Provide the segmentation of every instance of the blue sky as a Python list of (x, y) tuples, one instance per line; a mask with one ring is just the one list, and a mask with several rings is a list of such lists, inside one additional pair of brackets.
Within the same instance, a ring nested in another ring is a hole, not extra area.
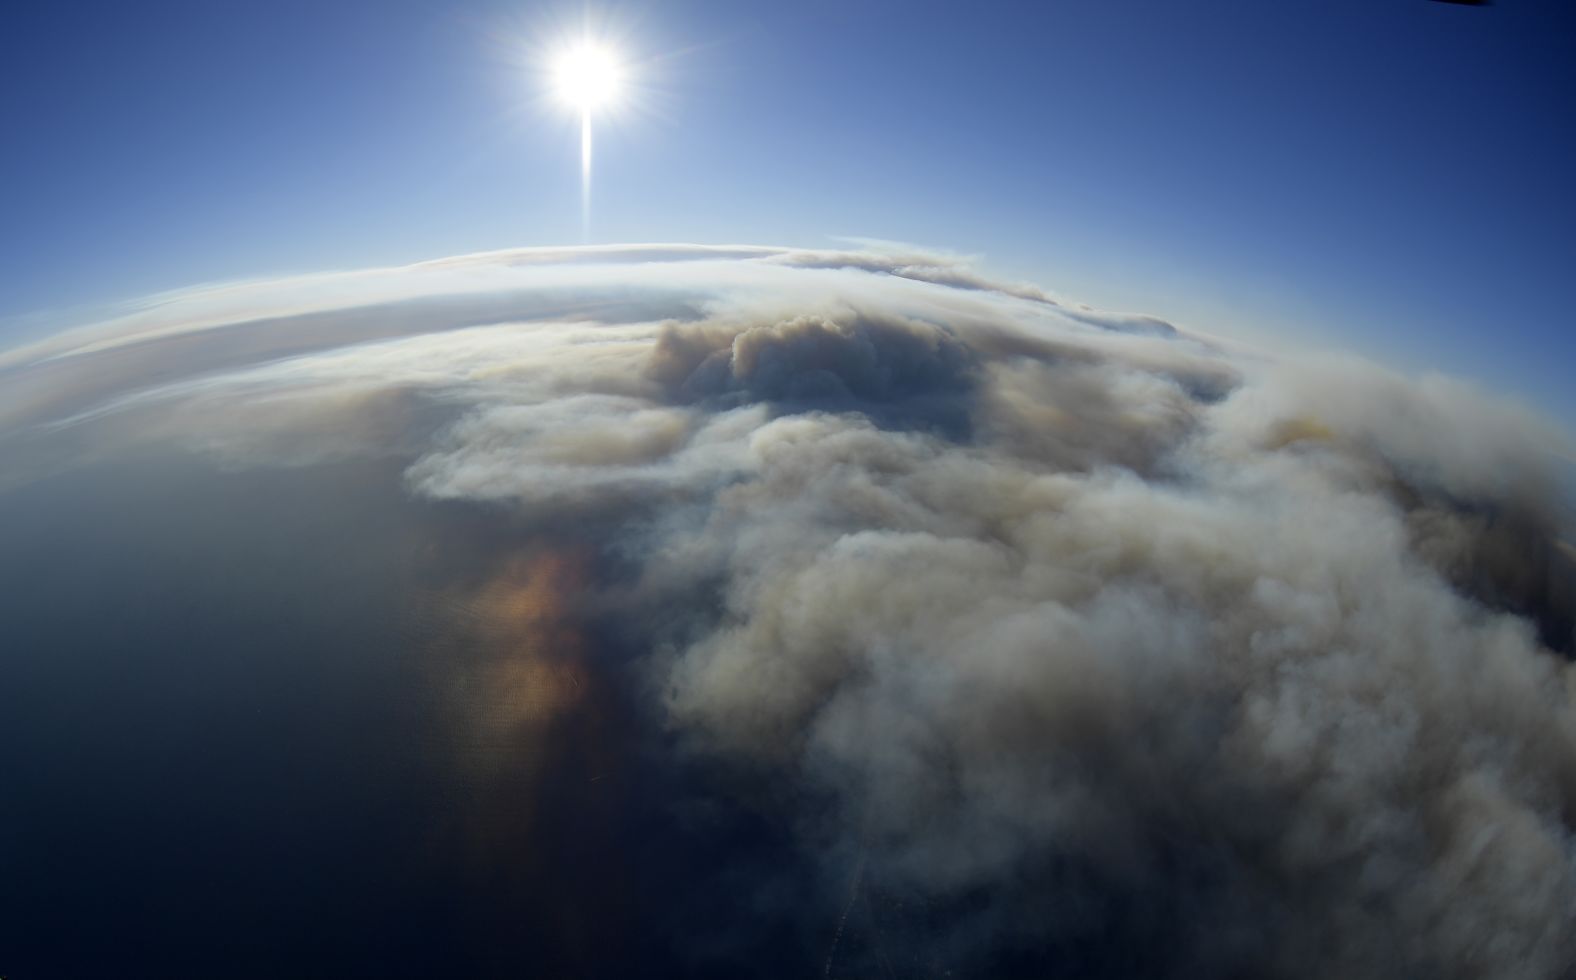
[[(1485, 9), (1409, 0), (964, 3), (674, 0), (597, 7), (638, 69), (639, 105), (598, 127), (593, 240), (826, 244), (835, 235), (900, 240), (983, 256), (988, 269), (1102, 306), (1150, 311), (1206, 331), (1356, 349), (1407, 368), (1463, 374), (1541, 405), (1569, 426), (1576, 417), (1576, 332), (1568, 290), (1576, 264), (1576, 13), (1562, 0), (1503, 0)], [(492, 248), (580, 241), (576, 123), (545, 100), (530, 56), (580, 20), (579, 4), (367, 0), (149, 3), (34, 4), (9, 10), (0, 41), (0, 215), (0, 337), (38, 331), (41, 311), (77, 310), (197, 282), (399, 262)]]

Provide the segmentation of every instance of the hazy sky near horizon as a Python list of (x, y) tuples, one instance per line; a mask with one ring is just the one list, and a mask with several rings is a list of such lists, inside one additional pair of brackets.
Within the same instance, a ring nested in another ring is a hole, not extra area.
[[(598, 126), (592, 240), (824, 244), (837, 235), (887, 238), (980, 255), (993, 273), (1032, 280), (1074, 300), (1159, 314), (1200, 330), (1358, 349), (1407, 368), (1463, 374), (1542, 406), (1570, 428), (1576, 407), (1568, 366), (1576, 361), (1568, 283), (1576, 261), (1575, 11), (1559, 0), (1503, 0), (1487, 9), (1405, 0), (995, 3), (653, 1), (599, 5), (594, 17), (634, 67), (634, 104)], [(40, 312), (82, 309), (199, 282), (412, 261), (463, 252), (581, 240), (576, 121), (545, 99), (537, 54), (580, 25), (580, 4), (355, 0), (262, 3), (162, 2), (29, 5), (9, 12), (0, 41), (0, 214), (0, 346), (37, 331)]]

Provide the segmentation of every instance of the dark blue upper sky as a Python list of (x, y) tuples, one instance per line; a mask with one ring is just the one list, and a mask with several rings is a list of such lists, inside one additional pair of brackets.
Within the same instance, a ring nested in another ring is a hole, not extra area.
[[(1484, 9), (1413, 0), (1045, 0), (1022, 2), (653, 0), (600, 7), (639, 72), (640, 106), (598, 128), (593, 239), (826, 244), (832, 235), (888, 238), (984, 255), (988, 268), (1095, 304), (1154, 312), (1204, 330), (1357, 348), (1411, 368), (1466, 373), (1576, 420), (1576, 342), (1567, 290), (1576, 266), (1576, 16), (1567, 0), (1504, 0)], [(377, 0), (155, 1), (11, 4), (0, 32), (0, 317), (0, 334), (37, 330), (34, 312), (84, 307), (195, 282), (406, 261), (489, 248), (580, 241), (576, 124), (545, 102), (529, 54), (580, 17), (579, 4)]]

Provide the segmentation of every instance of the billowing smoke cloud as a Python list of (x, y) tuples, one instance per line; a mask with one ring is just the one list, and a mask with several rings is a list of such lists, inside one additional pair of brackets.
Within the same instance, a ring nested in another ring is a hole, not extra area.
[(229, 467), (304, 466), (360, 454), (399, 458), (410, 495), (479, 507), (516, 526), (580, 527), (594, 575), (576, 571), (580, 615), (635, 654), (626, 682), (679, 756), (721, 774), (711, 786), (791, 831), (820, 883), (800, 913), (823, 940), (827, 974), (866, 975), (944, 965), (987, 975), (1064, 969), (1089, 975), (1549, 977), (1569, 975), (1576, 957), (1576, 586), (1556, 459), (1564, 437), (1528, 412), (1445, 378), (1410, 379), (1346, 357), (1293, 363), (1227, 349), (1155, 320), (1072, 308), (1031, 287), (999, 287), (954, 261), (927, 255), (672, 247), (503, 253), (398, 270), (241, 287), (243, 298), (194, 295), (111, 329), (13, 355), (0, 380), (12, 479), (156, 444), (207, 453)]

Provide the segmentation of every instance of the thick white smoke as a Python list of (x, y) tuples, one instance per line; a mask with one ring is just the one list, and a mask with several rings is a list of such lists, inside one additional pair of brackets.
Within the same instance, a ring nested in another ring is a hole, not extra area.
[[(999, 287), (950, 260), (923, 255), (669, 248), (507, 253), (307, 283), (245, 286), (268, 317), (211, 311), (212, 295), (174, 302), (164, 315), (10, 358), (12, 378), (49, 381), (0, 401), (19, 475), (158, 443), (213, 453), (228, 466), (305, 465), (356, 453), (406, 457), (405, 486), (418, 498), (477, 502), (523, 521), (585, 522), (597, 552), (635, 574), (588, 587), (587, 607), (644, 650), (642, 691), (686, 752), (730, 768), (829, 870), (876, 894), (920, 896), (930, 936), (964, 959), (1118, 934), (1165, 946), (1147, 966), (1202, 975), (1552, 977), (1568, 973), (1576, 956), (1576, 676), (1569, 662), (1576, 588), (1554, 462), (1563, 437), (1531, 414), (1445, 378), (1410, 379), (1347, 357), (1295, 363), (1230, 351), (1154, 320), (1068, 308), (1032, 287)], [(187, 376), (153, 382), (145, 365), (155, 355)]]

